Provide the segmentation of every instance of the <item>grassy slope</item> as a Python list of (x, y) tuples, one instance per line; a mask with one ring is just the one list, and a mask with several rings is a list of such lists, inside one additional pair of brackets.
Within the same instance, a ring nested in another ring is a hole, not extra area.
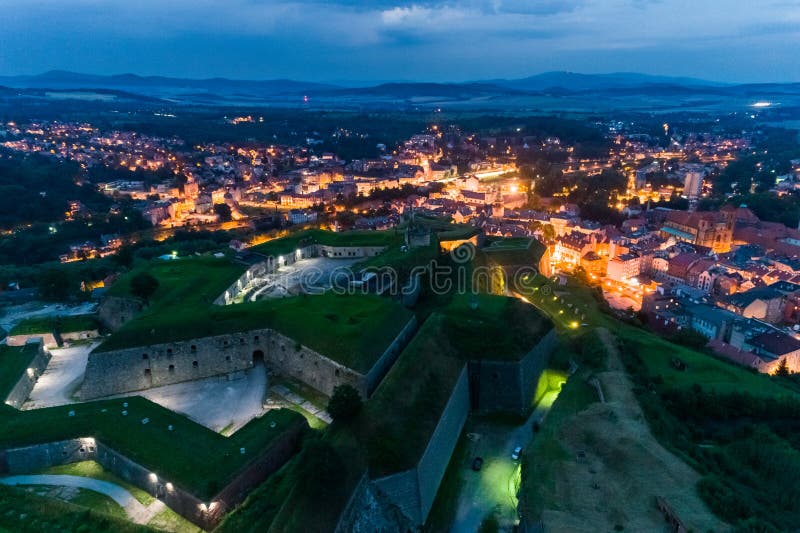
[(356, 431), (366, 446), (371, 477), (378, 477), (407, 469), (414, 465), (423, 451), (465, 363), (457, 357), (443, 330), (443, 317), (435, 315), (428, 319), (416, 336), (403, 352), (367, 405), (359, 419)]
[[(290, 410), (271, 411), (261, 418), (253, 420), (230, 438), (224, 437), (184, 417), (140, 397), (93, 402), (75, 405), (21, 412), (4, 405), (0, 406), (0, 447), (12, 447), (79, 437), (95, 437), (135, 461), (152, 470), (164, 479), (189, 490), (201, 497), (211, 496), (291, 424), (300, 423), (302, 416)], [(123, 402), (128, 402), (127, 416), (122, 416)], [(245, 455), (239, 454), (239, 447), (245, 447), (249, 452)], [(142, 424), (142, 418), (149, 418), (149, 424)], [(275, 428), (268, 427), (273, 420), (277, 423)], [(69, 411), (75, 411), (75, 416), (69, 417)], [(168, 430), (168, 425), (173, 425), (173, 431)]]
[[(272, 327), (299, 342), (358, 371), (367, 371), (412, 315), (396, 303), (368, 295), (341, 296), (331, 293), (246, 303), (228, 306), (214, 306), (210, 303), (241, 274), (243, 267), (224, 260), (191, 258), (175, 261), (157, 261), (134, 271), (117, 282), (112, 288), (113, 294), (121, 296), (130, 295), (130, 278), (138, 272), (147, 270), (159, 280), (160, 285), (148, 308), (105, 341), (96, 351), (101, 352), (141, 345), (184, 340), (213, 335), (246, 331), (255, 328)], [(374, 235), (364, 235), (361, 239), (375, 239)]]
[(38, 533), (54, 531), (76, 531), (91, 533), (150, 533), (155, 530), (133, 524), (124, 519), (117, 518), (94, 511), (90, 511), (77, 505), (35, 495), (16, 488), (0, 486), (0, 530), (12, 531), (16, 533)]
[(78, 315), (58, 317), (37, 317), (26, 319), (18, 323), (11, 331), (10, 335), (22, 335), (42, 333), (51, 333), (56, 331), (64, 333), (93, 330), (98, 328), (98, 324), (96, 320), (96, 315), (89, 314), (87, 315)]
[[(495, 360), (517, 360), (527, 355), (540, 339), (552, 329), (553, 324), (535, 308), (515, 298), (490, 295), (480, 295), (473, 298), (465, 295), (457, 295), (442, 312), (447, 316), (445, 329), (460, 357), (472, 360), (478, 359)], [(476, 310), (471, 307), (472, 303), (478, 304)]]
[(4, 401), (13, 388), (15, 386), (38, 352), (38, 346), (32, 346), (10, 347), (6, 345), (0, 345), (0, 401)]
[(269, 256), (276, 256), (290, 254), (299, 248), (313, 244), (319, 244), (335, 246), (388, 246), (392, 244), (399, 244), (402, 240), (402, 236), (396, 234), (394, 230), (382, 231), (357, 231), (333, 232), (317, 229), (303, 231), (281, 238), (277, 239), (252, 247), (250, 251)]
[(54, 466), (43, 470), (40, 474), (68, 475), (92, 478), (110, 482), (123, 487), (131, 493), (138, 501), (144, 505), (148, 505), (154, 501), (154, 497), (147, 492), (123, 480), (112, 473), (107, 471), (98, 463), (94, 461), (82, 461), (80, 462)]

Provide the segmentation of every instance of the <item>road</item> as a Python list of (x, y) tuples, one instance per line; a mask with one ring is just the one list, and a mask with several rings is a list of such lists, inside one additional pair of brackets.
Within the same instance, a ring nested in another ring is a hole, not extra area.
[(67, 475), (17, 475), (0, 479), (0, 484), (15, 486), (20, 485), (45, 485), (81, 488), (94, 491), (108, 496), (121, 506), (132, 521), (139, 524), (146, 524), (165, 507), (162, 501), (156, 500), (148, 506), (145, 506), (135, 499), (133, 495), (126, 489), (113, 483), (86, 477)]
[[(527, 447), (534, 437), (533, 422), (544, 418), (558, 395), (557, 390), (546, 393), (526, 422), (516, 427), (483, 419), (468, 422), (466, 429), (469, 440), (468, 463), (461, 466), (461, 483), (454, 520), (450, 529), (453, 533), (478, 531), (481, 522), (495, 510), (502, 526), (510, 526), (517, 522), (517, 501), (516, 494), (519, 472), (519, 463), (511, 460), (511, 453), (516, 446)], [(484, 459), (483, 468), (478, 472), (472, 471), (470, 467), (472, 461), (477, 455)]]

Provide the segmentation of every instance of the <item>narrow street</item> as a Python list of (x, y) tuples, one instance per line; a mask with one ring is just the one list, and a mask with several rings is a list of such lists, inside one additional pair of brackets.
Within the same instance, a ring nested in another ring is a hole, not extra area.
[[(456, 510), (453, 522), (450, 528), (451, 532), (476, 532), (485, 518), (495, 511), (502, 528), (510, 527), (517, 522), (517, 502), (516, 491), (519, 483), (520, 463), (511, 459), (511, 454), (516, 446), (527, 447), (534, 437), (533, 422), (544, 418), (558, 395), (557, 391), (547, 392), (524, 424), (514, 426), (485, 419), (470, 418), (467, 423), (465, 430), (468, 436), (468, 450), (465, 464), (458, 465), (461, 489), (458, 494), (458, 500), (453, 504)], [(484, 461), (481, 471), (476, 472), (471, 469), (471, 462), (476, 457), (482, 457)]]

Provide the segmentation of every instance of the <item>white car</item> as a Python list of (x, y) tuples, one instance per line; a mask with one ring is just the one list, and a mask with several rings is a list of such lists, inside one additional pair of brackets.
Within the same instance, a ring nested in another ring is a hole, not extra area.
[(522, 451), (522, 447), (521, 446), (517, 446), (513, 451), (511, 456), (512, 460), (517, 461), (519, 460)]

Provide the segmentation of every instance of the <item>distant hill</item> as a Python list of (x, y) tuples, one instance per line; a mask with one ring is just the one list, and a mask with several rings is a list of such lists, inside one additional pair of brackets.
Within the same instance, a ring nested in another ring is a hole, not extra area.
[[(353, 81), (331, 84), (282, 79), (260, 80), (234, 80), (223, 78), (193, 79), (125, 74), (105, 76), (56, 70), (32, 76), (0, 77), (0, 85), (12, 89), (0, 91), (5, 98), (22, 97), (69, 97), (68, 91), (98, 92), (117, 99), (152, 99), (172, 103), (188, 103), (213, 106), (274, 105), (350, 106), (399, 104), (424, 105), (455, 104), (473, 106), (544, 106), (555, 109), (563, 101), (564, 105), (590, 108), (628, 106), (639, 97), (655, 97), (665, 106), (682, 105), (687, 101), (697, 102), (696, 98), (721, 105), (734, 101), (736, 106), (748, 105), (746, 100), (771, 100), (787, 106), (800, 105), (800, 83), (725, 84), (696, 78), (657, 76), (635, 73), (586, 74), (562, 71), (547, 72), (519, 79), (496, 79), (459, 83), (401, 82), (374, 83)], [(64, 95), (44, 94), (63, 91)], [(87, 95), (73, 95), (85, 99)]]
[(519, 79), (503, 79), (485, 80), (481, 82), (512, 89), (526, 91), (547, 91), (553, 89), (562, 89), (570, 91), (605, 90), (603, 89), (640, 87), (651, 85), (663, 85), (697, 87), (720, 87), (726, 84), (694, 78), (657, 76), (635, 73), (584, 74), (564, 71), (553, 71)]
[(224, 78), (195, 79), (173, 78), (158, 76), (141, 76), (134, 74), (126, 74), (103, 76), (56, 70), (37, 75), (29, 76), (0, 77), (0, 85), (12, 87), (61, 89), (93, 88), (100, 89), (116, 89), (144, 93), (154, 96), (161, 96), (165, 93), (179, 93), (186, 92), (195, 93), (204, 92), (224, 94), (243, 94), (257, 96), (267, 96), (292, 93), (297, 94), (306, 91), (338, 88), (333, 85), (284, 79), (262, 80), (232, 80)]

